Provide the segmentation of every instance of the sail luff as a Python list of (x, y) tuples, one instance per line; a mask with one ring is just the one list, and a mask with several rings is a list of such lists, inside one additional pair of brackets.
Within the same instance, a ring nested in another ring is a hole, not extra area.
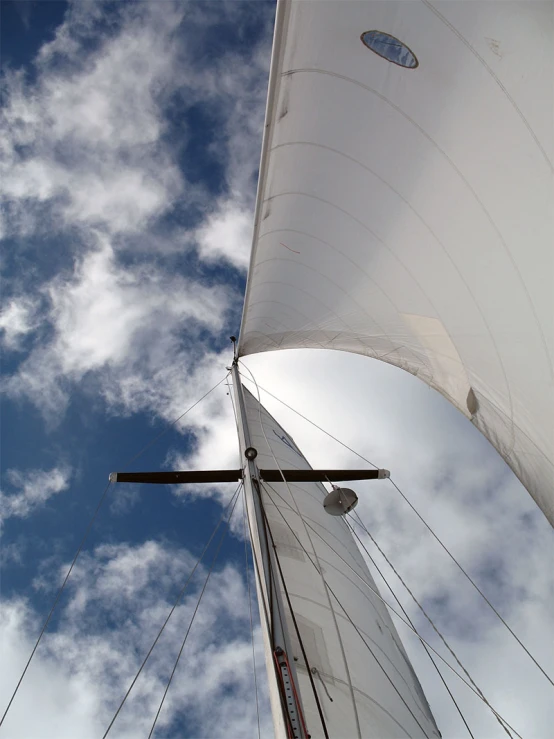
[[(283, 42), (286, 31), (290, 5), (290, 0), (277, 0), (272, 51), (271, 58), (267, 100), (258, 179), (250, 260), (248, 271), (250, 275), (254, 267), (259, 230), (262, 216), (263, 196), (266, 184), (272, 135), (272, 122), (274, 118), (274, 109), (276, 104), (282, 61)], [(250, 287), (250, 281), (247, 281), (243, 306), (243, 310), (239, 336), (239, 345), (249, 301)]]

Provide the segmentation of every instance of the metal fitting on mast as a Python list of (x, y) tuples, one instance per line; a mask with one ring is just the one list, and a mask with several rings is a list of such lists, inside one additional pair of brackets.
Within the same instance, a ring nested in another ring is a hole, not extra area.
[(229, 337), (231, 342), (232, 342), (233, 346), (233, 366), (237, 364), (238, 363), (237, 346), (237, 338), (233, 335)]

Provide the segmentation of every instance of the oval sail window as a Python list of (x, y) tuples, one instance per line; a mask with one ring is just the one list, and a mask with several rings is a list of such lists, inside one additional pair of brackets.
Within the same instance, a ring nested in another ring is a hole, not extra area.
[(393, 63), (406, 68), (413, 69), (417, 67), (419, 63), (416, 57), (410, 49), (398, 39), (389, 34), (376, 30), (372, 30), (366, 32), (361, 35), (361, 39), (365, 46), (383, 58)]

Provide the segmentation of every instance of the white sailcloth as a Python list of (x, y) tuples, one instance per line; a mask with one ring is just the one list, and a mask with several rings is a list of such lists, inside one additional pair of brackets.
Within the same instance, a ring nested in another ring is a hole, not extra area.
[[(262, 500), (290, 599), (320, 702), (329, 737), (340, 738), (389, 739), (393, 737), (440, 737), (417, 678), (386, 608), (363, 581), (375, 589), (375, 584), (344, 520), (326, 513), (322, 504), (326, 491), (321, 483), (265, 483), (262, 489)], [(311, 469), (293, 440), (245, 388), (245, 403), (251, 442), (258, 452), (256, 463), (260, 469)], [(285, 615), (293, 652), (287, 656), (295, 664), (307, 728), (312, 739), (323, 739), (324, 732), (298, 638), (286, 604)], [(266, 642), (268, 671), (274, 673), (273, 656)], [(254, 540), (254, 554), (260, 567), (262, 557), (258, 542)], [(267, 599), (258, 581), (258, 597)], [(255, 524), (251, 503), (249, 509), (251, 524)], [(264, 606), (259, 609), (264, 623)]]
[(443, 394), (485, 434), (554, 524), (554, 192), (553, 175), (554, 5), (551, 1), (469, 2), (312, 0), (297, 2), (283, 1), (278, 6), (252, 254), (239, 347), (240, 355), (285, 348), (312, 347), (346, 350), (378, 358), (407, 370)]

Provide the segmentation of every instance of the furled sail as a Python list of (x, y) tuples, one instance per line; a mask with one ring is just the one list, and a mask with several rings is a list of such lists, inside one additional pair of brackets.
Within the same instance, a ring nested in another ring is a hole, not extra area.
[(278, 6), (252, 253), (239, 347), (241, 355), (277, 349), (311, 347), (345, 350), (381, 359), (409, 371), (443, 394), (483, 432), (524, 484), (550, 520), (554, 522), (554, 410), (553, 387), (554, 323), (554, 197), (553, 174), (554, 7), (551, 1), (471, 2), (310, 0), (299, 2), (281, 1)]
[[(324, 739), (323, 720), (329, 737), (367, 738), (440, 737), (425, 697), (386, 607), (372, 591), (376, 586), (344, 519), (326, 513), (323, 504), (326, 491), (321, 483), (267, 483), (261, 482), (261, 500), (282, 573), (274, 573), (283, 594), (284, 612), (280, 616), (286, 623), (291, 649), (287, 659), (295, 665), (307, 732), (314, 739)], [(251, 442), (257, 451), (256, 463), (260, 469), (311, 469), (294, 441), (248, 391), (244, 389), (245, 407)], [(257, 583), (262, 623), (265, 623), (269, 603), (259, 578)], [(258, 572), (262, 566), (260, 539), (253, 537), (253, 550)], [(266, 629), (266, 659), (271, 679), (275, 667)], [(251, 525), (256, 526), (250, 497), (248, 507)], [(300, 638), (292, 621), (287, 595), (294, 613)], [(274, 713), (278, 727), (279, 710), (274, 694)], [(317, 708), (313, 688), (318, 694), (323, 721)], [(257, 495), (250, 488), (248, 478), (245, 482), (250, 495)], [(305, 651), (308, 667), (304, 659), (300, 641)]]

